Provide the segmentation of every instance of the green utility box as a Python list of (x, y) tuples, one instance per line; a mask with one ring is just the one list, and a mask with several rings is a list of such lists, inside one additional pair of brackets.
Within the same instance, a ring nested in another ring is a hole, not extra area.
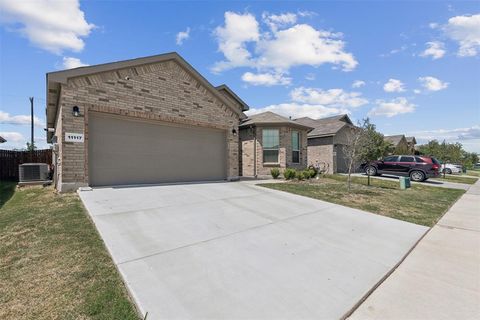
[(400, 189), (406, 189), (411, 187), (410, 178), (408, 177), (399, 177), (400, 185)]

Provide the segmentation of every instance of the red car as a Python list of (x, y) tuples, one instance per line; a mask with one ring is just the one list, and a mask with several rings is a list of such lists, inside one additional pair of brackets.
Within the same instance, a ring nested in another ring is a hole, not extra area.
[(383, 160), (374, 161), (362, 165), (362, 168), (367, 175), (377, 175), (386, 174), (400, 176), (406, 176), (410, 177), (412, 181), (424, 181), (429, 178), (438, 176), (441, 164), (438, 160), (433, 157), (427, 156), (401, 155), (386, 156)]

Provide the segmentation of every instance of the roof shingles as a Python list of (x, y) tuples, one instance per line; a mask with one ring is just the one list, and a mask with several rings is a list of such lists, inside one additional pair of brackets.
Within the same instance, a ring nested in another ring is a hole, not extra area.
[(389, 142), (395, 146), (397, 146), (401, 141), (401, 140), (405, 138), (405, 136), (403, 135), (394, 135), (390, 136), (384, 136), (384, 140), (388, 141)]
[(307, 124), (304, 124), (296, 122), (272, 112), (269, 111), (257, 114), (248, 117), (239, 127), (246, 127), (252, 125), (283, 125), (303, 128), (309, 130), (313, 128)]
[(344, 114), (320, 119), (314, 119), (306, 117), (295, 119), (295, 122), (315, 128), (307, 134), (309, 138), (314, 137), (327, 136), (331, 136), (336, 134), (342, 128), (347, 125), (352, 125), (352, 123), (348, 116)]

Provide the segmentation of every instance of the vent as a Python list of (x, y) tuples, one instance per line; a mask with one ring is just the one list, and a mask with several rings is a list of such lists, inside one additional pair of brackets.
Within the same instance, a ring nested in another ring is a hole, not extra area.
[(48, 180), (48, 165), (44, 163), (26, 163), (19, 166), (19, 182), (40, 181), (44, 181)]

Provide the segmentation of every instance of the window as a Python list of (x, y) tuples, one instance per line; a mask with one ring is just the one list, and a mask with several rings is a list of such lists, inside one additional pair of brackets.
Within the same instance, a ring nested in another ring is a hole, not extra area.
[(299, 163), (300, 161), (300, 136), (298, 131), (292, 131), (292, 138), (291, 136), (292, 142), (291, 140), (292, 148), (292, 162), (295, 163)]
[(391, 156), (384, 158), (384, 162), (396, 162), (398, 160), (398, 156)]
[(414, 157), (412, 156), (401, 156), (400, 158), (400, 162), (415, 162)]
[(416, 162), (420, 163), (424, 163), (425, 162), (422, 158), (418, 157), (415, 157), (416, 161)]
[(278, 163), (279, 147), (279, 129), (263, 129), (262, 133), (263, 135), (262, 139), (263, 143), (263, 163)]

